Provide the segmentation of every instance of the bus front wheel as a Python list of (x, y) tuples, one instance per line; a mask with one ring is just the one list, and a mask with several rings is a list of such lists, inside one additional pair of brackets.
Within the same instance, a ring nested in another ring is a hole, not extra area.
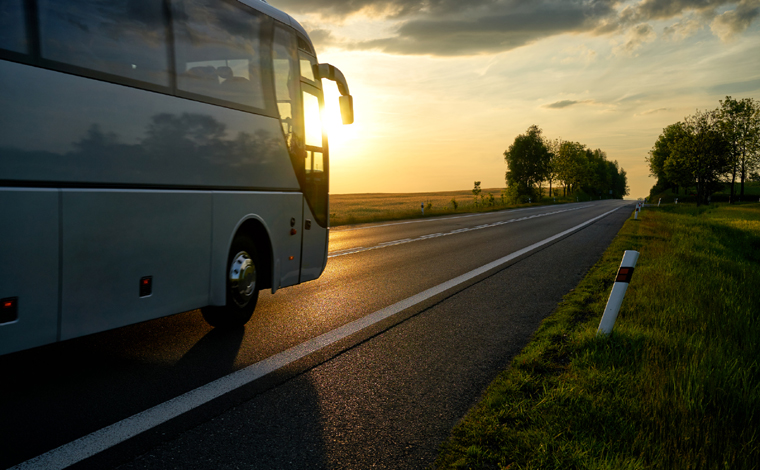
[(200, 309), (204, 318), (211, 326), (227, 328), (243, 326), (251, 318), (257, 302), (260, 282), (259, 277), (262, 273), (257, 269), (260, 265), (254, 241), (245, 235), (237, 235), (233, 241), (228, 258), (226, 276), (226, 306), (208, 306)]

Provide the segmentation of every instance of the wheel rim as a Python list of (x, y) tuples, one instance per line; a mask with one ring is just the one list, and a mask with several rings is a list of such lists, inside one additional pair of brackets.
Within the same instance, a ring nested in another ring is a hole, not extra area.
[(230, 268), (229, 277), (231, 294), (234, 301), (238, 306), (243, 307), (247, 305), (255, 292), (256, 286), (256, 269), (252, 259), (246, 251), (241, 251), (234, 256)]

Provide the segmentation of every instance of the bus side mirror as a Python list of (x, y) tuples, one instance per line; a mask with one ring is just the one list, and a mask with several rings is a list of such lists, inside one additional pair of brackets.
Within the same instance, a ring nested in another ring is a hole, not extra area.
[(354, 122), (353, 103), (353, 99), (351, 95), (339, 96), (339, 100), (342, 122), (345, 125), (351, 124)]
[(342, 96), (339, 97), (339, 101), (343, 125), (354, 123), (353, 106), (353, 99), (349, 92), (347, 81), (340, 70), (329, 64), (322, 64), (313, 65), (314, 75), (319, 79), (327, 79), (336, 82), (338, 89)]

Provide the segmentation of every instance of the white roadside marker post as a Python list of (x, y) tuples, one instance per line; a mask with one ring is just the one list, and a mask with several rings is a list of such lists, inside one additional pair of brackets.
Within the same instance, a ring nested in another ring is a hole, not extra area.
[(677, 206), (678, 202), (678, 198), (675, 198), (675, 203)]
[(635, 209), (634, 216), (634, 220), (637, 220), (637, 218), (639, 211), (639, 205), (637, 204)]
[(424, 203), (421, 203), (421, 210), (423, 216), (424, 214)]
[(597, 336), (602, 334), (609, 335), (612, 331), (615, 322), (629, 284), (631, 280), (635, 265), (639, 256), (639, 252), (630, 250), (626, 250), (615, 280), (612, 290), (597, 331)]
[(658, 201), (658, 208), (660, 206), (661, 198), (659, 198)]

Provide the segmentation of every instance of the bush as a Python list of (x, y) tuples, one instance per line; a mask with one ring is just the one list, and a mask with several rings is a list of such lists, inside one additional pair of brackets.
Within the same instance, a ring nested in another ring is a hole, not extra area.
[(503, 192), (504, 196), (508, 203), (518, 204), (525, 203), (529, 201), (536, 202), (538, 201), (538, 192), (536, 188), (532, 188), (516, 185), (512, 185)]

